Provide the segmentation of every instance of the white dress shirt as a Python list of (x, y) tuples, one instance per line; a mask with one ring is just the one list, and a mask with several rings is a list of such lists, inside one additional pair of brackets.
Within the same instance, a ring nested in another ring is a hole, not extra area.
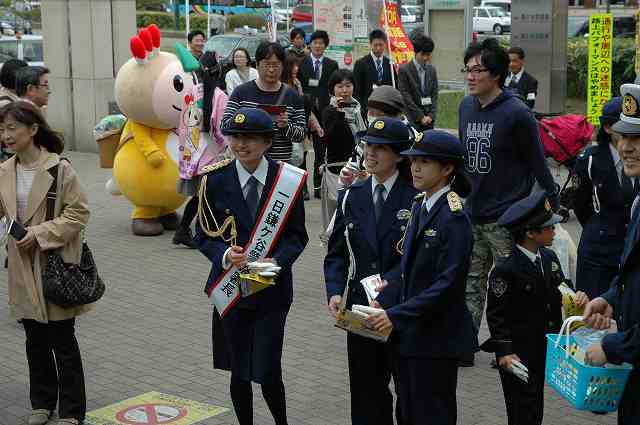
[(386, 181), (382, 183), (378, 181), (375, 175), (372, 175), (371, 183), (372, 185), (372, 192), (374, 205), (376, 203), (375, 194), (375, 190), (378, 184), (383, 184), (385, 190), (383, 193), (383, 199), (385, 202), (396, 181), (399, 174), (397, 170), (393, 175), (389, 177)]
[(517, 84), (520, 80), (524, 72), (524, 66), (518, 73), (514, 75), (515, 74), (510, 73), (505, 81), (505, 86), (507, 86), (507, 87), (511, 84), (512, 80), (515, 80), (515, 84)]
[(425, 197), (423, 204), (425, 206), (427, 214), (430, 211), (441, 196), (451, 190), (449, 185), (445, 185), (445, 186), (429, 197)]
[(525, 255), (535, 265), (536, 260), (539, 259), (541, 273), (544, 274), (544, 272), (542, 266), (541, 257), (539, 251), (537, 253), (533, 253), (529, 250), (525, 248), (518, 244), (516, 244), (517, 248), (520, 249), (521, 252), (525, 254)]
[[(322, 76), (323, 61), (324, 57), (324, 56), (317, 58), (311, 52), (310, 56), (312, 63), (312, 69), (316, 70), (315, 69), (316, 61), (320, 61), (318, 75), (317, 74), (317, 79), (320, 80)], [(315, 74), (313, 79), (315, 79), (316, 78)]]
[[(239, 182), (245, 199), (247, 198), (249, 188), (247, 183), (252, 174), (258, 181), (258, 198), (260, 198), (266, 183), (269, 165), (267, 160), (263, 157), (260, 163), (254, 172), (252, 173), (246, 170), (239, 160), (236, 159), (235, 164), (238, 175)], [(227, 248), (222, 258), (222, 267), (226, 270), (231, 267), (231, 263), (227, 261), (227, 255), (231, 248)]]

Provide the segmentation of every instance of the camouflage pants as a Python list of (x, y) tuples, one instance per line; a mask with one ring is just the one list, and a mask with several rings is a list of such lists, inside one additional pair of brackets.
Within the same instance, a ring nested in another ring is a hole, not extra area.
[(514, 245), (513, 239), (508, 231), (494, 223), (488, 224), (477, 224), (473, 226), (474, 244), (472, 253), (469, 273), (467, 278), (466, 295), (466, 301), (477, 331), (479, 330), (486, 301), (488, 275), (493, 265), (495, 259), (510, 255)]

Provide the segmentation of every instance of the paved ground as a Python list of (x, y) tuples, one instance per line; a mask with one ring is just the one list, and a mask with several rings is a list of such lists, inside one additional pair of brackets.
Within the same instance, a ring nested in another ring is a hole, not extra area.
[[(96, 155), (71, 153), (72, 160), (90, 194), (92, 215), (88, 233), (88, 238), (108, 290), (95, 311), (78, 319), (77, 331), (85, 365), (89, 411), (150, 391), (158, 391), (181, 397), (231, 408), (228, 386), (229, 374), (212, 369), (210, 326), (211, 308), (202, 290), (208, 271), (207, 261), (199, 252), (173, 247), (170, 233), (154, 238), (141, 238), (130, 235), (128, 215), (130, 207), (126, 199), (108, 196), (103, 188), (110, 172), (98, 169)], [(311, 242), (295, 268), (296, 284), (295, 300), (288, 322), (284, 358), (284, 365), (290, 423), (294, 425), (349, 424), (345, 334), (334, 327), (326, 311), (321, 264), (324, 254), (316, 236), (319, 231), (319, 201), (307, 202), (307, 221)], [(24, 352), (24, 332), (9, 315), (6, 303), (6, 273), (0, 273), (0, 425), (24, 424), (29, 410), (27, 367)], [(506, 424), (505, 410), (497, 372), (489, 367), (490, 356), (480, 352), (476, 358), (477, 367), (460, 371), (459, 392), (459, 424), (470, 425)], [(575, 411), (548, 390), (545, 425), (603, 425), (615, 423), (615, 415), (595, 416)], [(256, 388), (256, 425), (273, 424), (257, 387)], [(207, 424), (236, 424), (234, 414), (230, 411), (200, 423)], [(566, 227), (576, 236), (578, 226), (573, 222)], [(484, 326), (481, 341), (489, 334)]]

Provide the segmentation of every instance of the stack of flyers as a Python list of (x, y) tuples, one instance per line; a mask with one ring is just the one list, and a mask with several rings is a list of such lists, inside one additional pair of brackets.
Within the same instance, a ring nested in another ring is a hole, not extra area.
[(368, 301), (370, 303), (375, 300), (379, 293), (376, 289), (382, 282), (381, 278), (379, 274), (375, 274), (365, 278), (360, 281), (364, 288), (367, 295)]
[(384, 310), (382, 309), (372, 307), (368, 306), (358, 305), (352, 305), (351, 311), (356, 314), (363, 317), (364, 318), (368, 318), (370, 315), (384, 312)]
[(511, 365), (511, 367), (507, 370), (518, 378), (525, 382), (526, 383), (528, 383), (529, 378), (528, 374), (528, 370), (520, 361), (514, 360)]

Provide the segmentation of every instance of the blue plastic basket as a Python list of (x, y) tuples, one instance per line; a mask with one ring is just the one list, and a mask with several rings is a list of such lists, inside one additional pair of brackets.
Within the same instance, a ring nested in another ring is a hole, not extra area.
[[(568, 334), (571, 323), (580, 320), (580, 316), (569, 317), (565, 322), (559, 334), (547, 334), (547, 345), (545, 378), (547, 383), (576, 408), (580, 410), (612, 412), (616, 410), (623, 393), (632, 366), (625, 364), (613, 367), (595, 367), (583, 365), (566, 351), (574, 344), (574, 337)], [(562, 335), (565, 328), (567, 329), (566, 334)]]

